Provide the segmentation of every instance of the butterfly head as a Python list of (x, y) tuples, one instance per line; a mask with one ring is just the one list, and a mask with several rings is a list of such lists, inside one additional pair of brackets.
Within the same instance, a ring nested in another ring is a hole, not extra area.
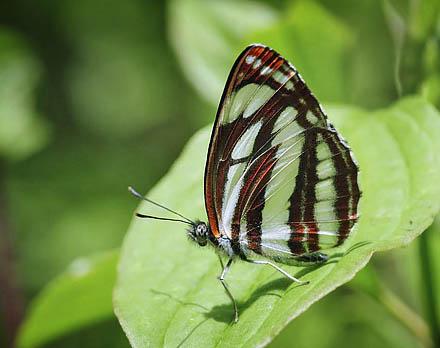
[(197, 221), (195, 222), (194, 222), (191, 228), (191, 229), (186, 230), (188, 231), (188, 235), (190, 239), (196, 242), (201, 246), (206, 246), (208, 239), (208, 229), (209, 229), (205, 222)]

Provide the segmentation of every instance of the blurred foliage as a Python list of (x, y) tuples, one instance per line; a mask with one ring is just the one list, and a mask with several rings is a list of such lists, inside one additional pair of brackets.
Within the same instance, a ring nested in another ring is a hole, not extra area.
[(249, 33), (261, 28), (268, 27), (275, 22), (278, 16), (276, 11), (266, 5), (249, 1), (236, 1), (170, 0), (168, 5), (169, 11), (169, 32), (170, 40), (179, 59), (188, 80), (200, 94), (213, 104), (217, 104), (221, 94), (233, 60), (243, 47), (249, 43), (248, 39)]
[[(134, 20), (145, 10), (137, 9), (127, 10), (128, 14), (121, 17), (129, 28), (137, 27), (140, 32), (130, 45), (141, 49), (136, 58), (140, 64), (154, 70), (154, 75), (142, 70), (133, 74), (142, 83), (135, 85), (114, 81), (102, 81), (99, 86), (92, 86), (90, 80), (114, 76), (124, 79), (127, 73), (114, 66), (115, 73), (102, 71), (104, 62), (114, 55), (112, 50), (117, 50), (122, 57), (117, 59), (132, 62), (132, 52), (118, 44), (125, 45), (123, 36), (118, 42), (113, 34), (116, 29), (111, 18), (117, 17), (121, 11), (119, 3), (98, 5), (94, 12), (90, 12), (89, 4), (72, 1), (57, 4), (57, 13), (41, 8), (49, 27), (44, 28), (45, 37), (34, 38), (38, 53), (45, 48), (45, 40), (57, 39), (65, 25), (64, 40), (71, 45), (64, 53), (75, 52), (65, 59), (66, 66), (57, 73), (61, 76), (46, 75), (41, 83), (41, 103), (52, 112), (45, 115), (55, 129), (52, 143), (28, 160), (9, 165), (5, 173), (6, 189), (19, 256), (19, 267), (25, 290), (32, 294), (58, 273), (76, 257), (119, 246), (135, 202), (127, 193), (126, 188), (129, 184), (148, 188), (159, 178), (177, 155), (186, 139), (196, 129), (209, 121), (202, 112), (206, 109), (184, 84), (172, 55), (165, 42), (164, 19), (157, 13), (166, 14), (162, 4), (151, 5), (157, 21), (148, 21), (151, 30), (143, 30), (143, 22)], [(88, 54), (85, 42), (77, 44), (89, 36), (77, 29), (87, 25), (92, 26), (97, 34), (106, 35), (108, 43), (115, 39), (115, 45), (103, 45), (89, 65), (80, 58)], [(63, 54), (50, 51), (40, 60), (47, 71), (54, 71), (52, 61)], [(90, 89), (81, 100), (73, 91), (78, 82)], [(76, 8), (78, 19), (70, 27), (66, 18), (75, 14), (72, 8)], [(151, 52), (149, 64), (143, 61), (145, 46)], [(106, 15), (94, 22), (92, 13), (99, 13), (105, 10)], [(54, 104), (51, 99), (55, 88), (61, 101)], [(101, 96), (92, 102), (89, 98), (92, 92)], [(87, 106), (88, 110), (78, 108), (74, 101)], [(163, 74), (168, 74), (167, 83), (160, 83)], [(146, 32), (159, 39), (155, 40), (141, 34)], [(157, 93), (151, 96), (151, 90), (157, 91), (156, 85), (161, 86)], [(60, 21), (60, 26), (53, 27), (53, 21)], [(123, 92), (134, 96), (129, 101)], [(134, 112), (133, 107), (138, 108), (142, 114)], [(104, 109), (109, 107), (111, 112), (107, 114)], [(10, 123), (17, 118), (8, 117)], [(38, 133), (38, 129), (33, 127), (32, 132)], [(81, 75), (79, 71), (91, 70)], [(139, 67), (130, 65), (133, 70)], [(161, 56), (155, 58), (153, 53)], [(132, 36), (128, 31), (127, 38)]]
[[(292, 323), (268, 346), (272, 348), (281, 348), (288, 347), (294, 342), (300, 347), (335, 347), (340, 346), (373, 347), (423, 347), (422, 342), (416, 339), (414, 332), (410, 333), (402, 321), (397, 319), (390, 306), (381, 296), (385, 287), (397, 294), (419, 315), (423, 315), (424, 293), (420, 270), (419, 239), (405, 248), (398, 249), (386, 254), (376, 254), (370, 264), (355, 276), (346, 288), (339, 289), (318, 303)], [(432, 226), (426, 233), (428, 237), (431, 255), (438, 255), (440, 251), (440, 218), (437, 218)], [(440, 261), (436, 256), (432, 261), (434, 284), (434, 291), (438, 294), (440, 287)], [(320, 335), (314, 334), (313, 328), (321, 327)], [(351, 336), (356, 341), (346, 343)], [(440, 311), (440, 301), (436, 306)], [(362, 330), (368, 331), (363, 335)]]
[[(164, 18), (156, 14), (163, 12), (163, 5), (159, 2), (148, 2), (135, 0), (130, 2), (112, 0), (104, 3), (85, 1), (67, 1), (60, 4), (61, 17), (60, 22), (77, 55), (67, 75), (70, 96), (74, 116), (83, 127), (109, 137), (127, 137), (142, 133), (146, 129), (178, 114), (184, 101), (185, 93), (180, 93), (181, 86), (176, 65), (164, 44), (165, 34), (162, 29)], [(145, 21), (145, 14), (155, 14)]]
[[(116, 143), (109, 141), (95, 139), (79, 134), (67, 135), (28, 161), (17, 164), (14, 168), (14, 175), (7, 178), (8, 191), (13, 225), (17, 232), (17, 243), (20, 254), (19, 264), (26, 288), (32, 291), (40, 287), (78, 256), (119, 246), (125, 229), (132, 215), (132, 211), (136, 202), (127, 192), (127, 185), (131, 184), (141, 186), (151, 184), (160, 177), (170, 161), (168, 157), (171, 153), (178, 154), (180, 130), (174, 127), (154, 128), (145, 134), (144, 139), (139, 137)], [(154, 143), (158, 144), (166, 136), (175, 137), (159, 148)], [(142, 156), (150, 158), (146, 161), (139, 161)], [(35, 247), (36, 242), (42, 249)]]
[[(440, 255), (440, 218), (438, 215), (434, 223), (431, 227), (429, 231), (428, 238), (428, 244), (431, 249), (431, 255)], [(431, 262), (431, 266), (433, 271), (432, 276), (434, 280), (434, 286), (433, 290), (435, 294), (440, 293), (440, 261), (434, 258)], [(440, 313), (440, 302), (437, 302), (437, 313)], [(421, 284), (418, 281), (417, 284)]]
[(293, 344), (298, 347), (351, 347), (355, 346), (359, 348), (376, 347), (421, 347), (420, 343), (382, 306), (372, 298), (362, 293), (343, 288), (327, 296), (311, 308), (282, 331), (268, 347), (275, 348), (291, 348)]
[[(234, 1), (170, 0), (163, 2), (132, 0), (126, 2), (44, 1), (0, 1), (0, 171), (0, 186), (11, 231), (0, 231), (10, 235), (17, 253), (18, 274), (25, 298), (30, 301), (53, 277), (69, 268), (41, 292), (30, 309), (31, 316), (48, 295), (57, 294), (57, 285), (87, 290), (87, 277), (69, 283), (70, 264), (77, 259), (96, 260), (93, 254), (119, 247), (137, 201), (125, 191), (129, 184), (146, 191), (166, 172), (192, 133), (214, 119), (216, 106), (233, 60), (246, 44), (256, 41), (273, 46), (297, 67), (321, 102), (330, 101), (373, 109), (388, 106), (402, 96), (418, 93), (440, 108), (440, 1), (387, 0), (381, 1), (286, 0)], [(299, 346), (337, 346), (346, 344), (388, 346), (420, 344), (413, 332), (396, 316), (379, 295), (385, 286), (396, 294), (419, 315), (426, 316), (425, 290), (420, 277), (420, 251), (414, 242), (408, 249), (375, 258), (371, 271), (361, 274), (349, 289), (341, 289), (315, 305), (285, 329), (272, 346), (289, 346), (287, 342), (297, 342)], [(59, 303), (48, 316), (63, 318), (58, 324), (55, 319), (35, 327), (35, 337), (59, 337), (49, 346), (129, 346), (127, 341), (107, 306), (100, 317), (69, 318), (60, 314), (63, 309)], [(439, 245), (438, 223), (425, 235), (434, 249)], [(438, 260), (434, 259), (433, 278), (437, 285), (440, 278)], [(323, 327), (323, 339), (309, 331), (316, 326)], [(8, 335), (1, 330), (4, 318), (0, 316), (0, 339)]]
[(29, 309), (30, 313), (21, 328), (21, 333), (17, 342), (17, 347), (35, 347), (73, 331), (103, 321), (112, 316), (112, 291), (116, 277), (116, 264), (119, 254), (118, 252), (112, 252), (90, 258), (78, 258), (69, 266), (68, 270), (53, 281), (39, 294), (38, 301)]
[(118, 348), (129, 348), (130, 345), (125, 335), (121, 329), (119, 324), (115, 318), (111, 320), (106, 320), (101, 322), (79, 330), (72, 334), (68, 334), (47, 344), (40, 346), (43, 348), (57, 348), (61, 347), (66, 348), (89, 347), (98, 348), (105, 348), (109, 347)]
[(39, 62), (27, 46), (25, 40), (16, 34), (0, 27), (0, 156), (13, 160), (19, 160), (36, 152), (46, 145), (49, 140), (49, 126), (36, 110), (36, 100), (35, 89), (40, 76), (41, 68)]
[[(266, 31), (255, 33), (250, 41), (261, 41), (279, 51), (282, 50), (284, 56), (293, 63), (304, 78), (311, 90), (318, 96), (321, 102), (346, 102), (349, 89), (346, 79), (346, 54), (353, 49), (354, 37), (350, 29), (319, 4), (310, 1), (293, 2), (283, 13), (283, 19)], [(319, 65), (318, 62), (325, 62)], [(309, 44), (314, 41), (314, 45)]]

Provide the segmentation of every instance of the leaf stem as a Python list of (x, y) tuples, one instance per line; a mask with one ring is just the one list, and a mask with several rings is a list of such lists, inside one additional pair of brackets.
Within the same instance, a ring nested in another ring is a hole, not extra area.
[(435, 280), (431, 260), (434, 255), (431, 256), (431, 250), (429, 246), (429, 238), (432, 233), (434, 233), (433, 224), (419, 237), (419, 256), (420, 260), (419, 264), (425, 303), (425, 310), (430, 329), (430, 333), (435, 347), (440, 347), (440, 326), (439, 317), (437, 311), (438, 299), (436, 298), (438, 295), (434, 289), (435, 287)]
[(382, 285), (381, 290), (377, 297), (378, 301), (382, 303), (397, 319), (401, 322), (422, 342), (425, 347), (433, 347), (434, 345), (429, 333), (429, 327), (425, 321), (395, 294), (387, 287)]
[(402, 324), (426, 347), (432, 348), (435, 345), (430, 335), (430, 328), (427, 322), (386, 285), (385, 282), (381, 281), (373, 266), (368, 266), (363, 273), (364, 277), (367, 276), (372, 281), (373, 285), (365, 286), (367, 284), (363, 281), (351, 283), (354, 288), (370, 296), (379, 303)]

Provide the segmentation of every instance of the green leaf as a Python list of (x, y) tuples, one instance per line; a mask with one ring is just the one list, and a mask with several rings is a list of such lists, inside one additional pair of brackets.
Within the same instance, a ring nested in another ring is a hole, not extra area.
[(44, 345), (42, 348), (76, 348), (80, 347), (91, 348), (89, 347), (98, 348), (131, 348), (130, 344), (125, 334), (121, 328), (117, 320), (114, 316), (110, 319), (74, 332), (68, 335)]
[(81, 258), (74, 261), (66, 272), (57, 278), (41, 292), (31, 305), (26, 318), (20, 329), (17, 341), (18, 348), (28, 348), (35, 347), (78, 329), (100, 322), (112, 316), (112, 290), (115, 282), (116, 274), (115, 269), (119, 254), (117, 251), (103, 254), (90, 258)]
[[(328, 108), (328, 114), (352, 147), (361, 169), (361, 183), (363, 194), (360, 209), (362, 216), (357, 230), (341, 249), (331, 251), (331, 256), (344, 251), (360, 242), (369, 242), (348, 252), (337, 262), (327, 264), (314, 270), (283, 266), (289, 273), (311, 282), (307, 287), (292, 283), (270, 268), (236, 262), (227, 277), (228, 284), (238, 301), (240, 320), (236, 325), (232, 324), (233, 312), (231, 304), (217, 279), (221, 271), (216, 255), (208, 248), (194, 248), (187, 241), (183, 226), (159, 221), (134, 219), (125, 239), (118, 268), (118, 279), (114, 295), (115, 312), (133, 347), (181, 346), (186, 347), (250, 347), (266, 345), (289, 322), (303, 312), (312, 304), (342, 284), (350, 280), (367, 263), (374, 252), (407, 245), (430, 224), (440, 207), (440, 157), (440, 114), (420, 98), (409, 98), (386, 110), (371, 112), (345, 106)], [(210, 131), (208, 127), (195, 135), (171, 170), (148, 196), (192, 218), (205, 218), (203, 198), (203, 171)], [(142, 203), (138, 211), (163, 216), (163, 210)]]
[(275, 11), (266, 5), (251, 1), (236, 1), (172, 0), (169, 4), (170, 39), (184, 72), (189, 80), (200, 94), (207, 100), (215, 104), (219, 103), (218, 98), (224, 86), (225, 77), (228, 73), (231, 65), (236, 56), (239, 49), (250, 43), (245, 41), (250, 32), (269, 26), (274, 22), (277, 16)]

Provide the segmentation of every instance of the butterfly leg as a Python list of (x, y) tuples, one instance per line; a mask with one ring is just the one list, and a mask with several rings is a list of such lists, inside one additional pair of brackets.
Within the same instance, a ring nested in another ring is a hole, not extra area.
[(219, 278), (226, 292), (230, 298), (233, 304), (235, 313), (234, 322), (237, 323), (238, 321), (238, 310), (236, 302), (226, 283), (224, 279), (229, 269), (232, 262), (232, 258), (231, 257), (224, 268), (222, 273)]
[(224, 264), (222, 259), (220, 255), (218, 253), (217, 256), (218, 256), (222, 271), (224, 268)]
[(294, 277), (276, 265), (268, 261), (264, 260), (245, 260), (250, 263), (257, 264), (269, 265), (271, 266), (288, 278), (297, 283), (305, 285), (305, 284), (309, 284), (309, 281), (302, 281)]

